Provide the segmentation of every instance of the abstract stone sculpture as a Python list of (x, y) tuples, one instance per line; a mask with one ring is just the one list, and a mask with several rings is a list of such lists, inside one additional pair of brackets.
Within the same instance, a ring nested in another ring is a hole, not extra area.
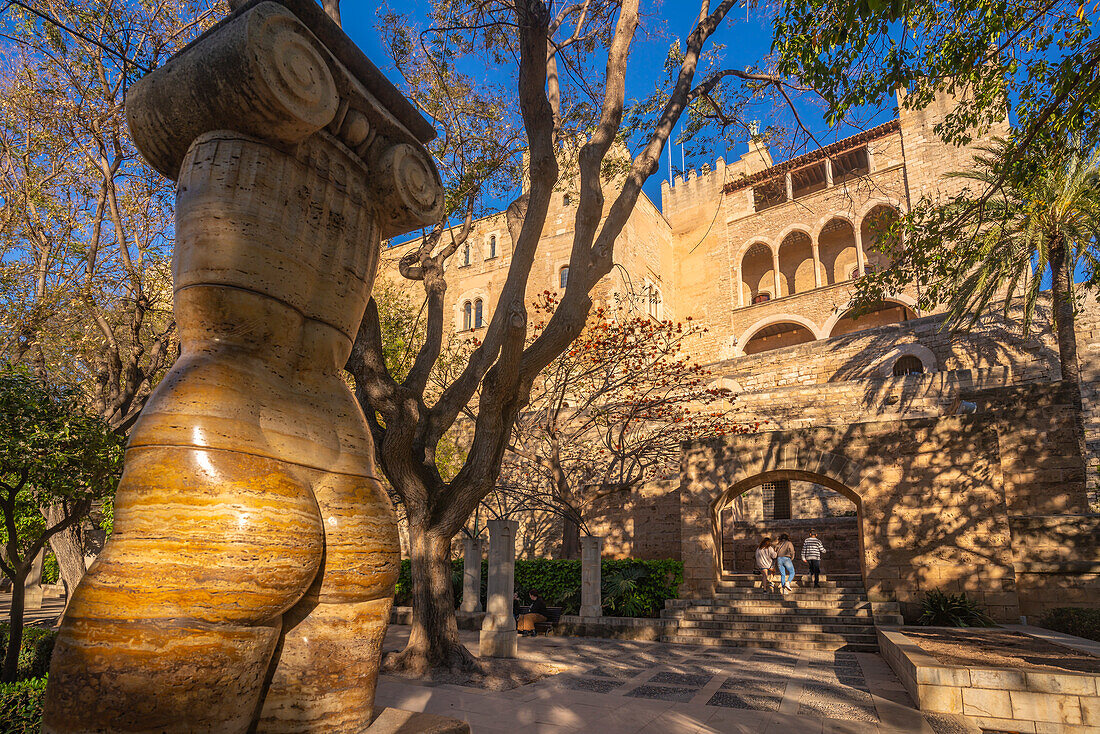
[(337, 732), (364, 731), (370, 723), (380, 652), (398, 571), (399, 550), (393, 509), (375, 477), (372, 442), (364, 417), (340, 375), (370, 295), (382, 239), (437, 221), (443, 196), (437, 171), (422, 145), (435, 133), (312, 0), (253, 0), (133, 87), (126, 102), (129, 126), (141, 153), (158, 171), (177, 181), (174, 299), (183, 353), (150, 399), (131, 437), (116, 502), (115, 532), (73, 596), (56, 645), (47, 689), (44, 732)]

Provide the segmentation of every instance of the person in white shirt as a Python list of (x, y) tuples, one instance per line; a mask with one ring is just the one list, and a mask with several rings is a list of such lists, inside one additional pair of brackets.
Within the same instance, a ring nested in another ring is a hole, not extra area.
[(757, 571), (761, 577), (761, 587), (764, 592), (770, 592), (774, 584), (771, 574), (771, 569), (777, 555), (771, 539), (768, 536), (762, 539), (755, 553), (755, 559)]
[(815, 588), (819, 588), (820, 566), (821, 556), (827, 552), (822, 543), (816, 536), (816, 531), (810, 528), (809, 535), (804, 541), (802, 546), (801, 555), (802, 560), (808, 564), (813, 580), (813, 584)]

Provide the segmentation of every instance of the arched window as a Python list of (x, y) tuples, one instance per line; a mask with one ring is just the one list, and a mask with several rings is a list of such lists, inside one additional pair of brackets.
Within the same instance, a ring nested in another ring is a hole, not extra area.
[(567, 286), (569, 270), (568, 266), (566, 266), (561, 268), (559, 272), (559, 277), (560, 289), (564, 290)]
[(752, 304), (757, 304), (766, 302), (771, 300), (770, 293), (766, 292), (760, 292), (752, 295)]
[(474, 328), (481, 328), (483, 325), (483, 302), (481, 299), (477, 299), (474, 304)]
[(919, 358), (913, 355), (903, 355), (894, 363), (893, 372), (893, 376), (903, 376), (923, 374), (924, 370), (923, 364)]
[(463, 265), (466, 266), (470, 265), (470, 245), (468, 244), (464, 246), (463, 255)]
[(497, 257), (497, 244), (496, 235), (491, 235), (489, 242), (489, 259)]
[(464, 303), (463, 310), (463, 330), (469, 330), (472, 326), (472, 303), (468, 301)]

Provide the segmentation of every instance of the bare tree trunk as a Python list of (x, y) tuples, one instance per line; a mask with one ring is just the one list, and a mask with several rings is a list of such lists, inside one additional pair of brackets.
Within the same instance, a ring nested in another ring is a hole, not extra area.
[(459, 639), (456, 618), (452, 583), (451, 534), (431, 525), (423, 513), (409, 512), (412, 595), (412, 622), (409, 640), (404, 650), (387, 657), (384, 668), (420, 675), (432, 668), (471, 669), (477, 665), (474, 657)]
[[(53, 535), (49, 540), (49, 545), (59, 564), (60, 575), (66, 589), (66, 607), (73, 592), (87, 570), (84, 558), (82, 531), (80, 523), (74, 523), (67, 528)], [(41, 510), (49, 527), (59, 524), (66, 518), (65, 508), (59, 505), (51, 505)]]
[(580, 530), (578, 522), (573, 518), (567, 514), (562, 516), (563, 524), (563, 537), (561, 553), (561, 558), (566, 559), (576, 559), (580, 557), (580, 546), (579, 542), (580, 534)]
[(18, 570), (12, 579), (12, 597), (9, 618), (10, 628), (0, 681), (6, 683), (15, 682), (18, 670), (18, 662), (23, 632), (24, 609), (25, 603), (25, 582), (31, 564), (22, 564), (22, 568)]

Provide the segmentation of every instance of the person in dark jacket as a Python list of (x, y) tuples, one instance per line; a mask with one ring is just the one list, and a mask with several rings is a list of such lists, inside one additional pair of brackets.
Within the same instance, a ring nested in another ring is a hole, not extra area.
[(520, 615), (517, 621), (517, 629), (521, 634), (528, 635), (533, 635), (535, 632), (535, 624), (539, 622), (544, 622), (548, 619), (546, 615), (547, 610), (547, 606), (540, 593), (533, 589), (528, 592), (530, 600), (530, 612)]

